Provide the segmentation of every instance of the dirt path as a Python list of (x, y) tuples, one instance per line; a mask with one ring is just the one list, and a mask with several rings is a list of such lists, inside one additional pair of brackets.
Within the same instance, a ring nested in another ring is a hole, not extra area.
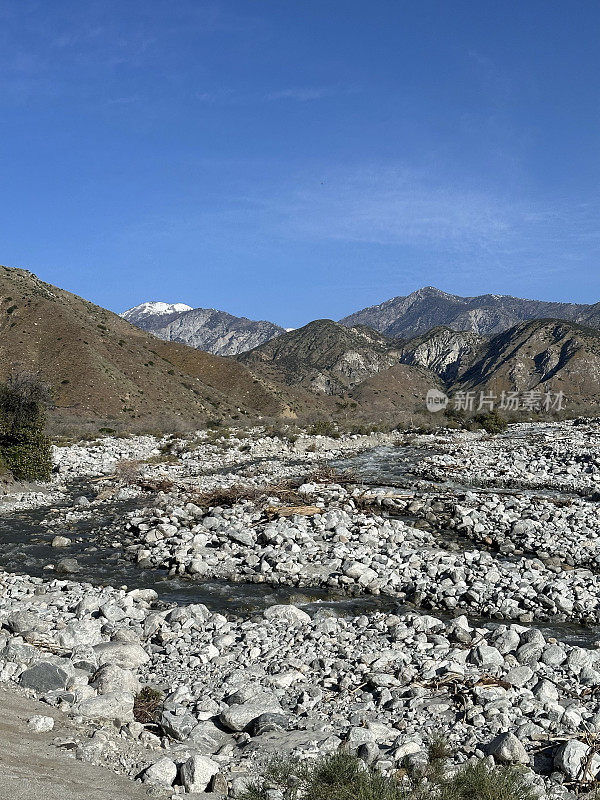
[[(60, 713), (46, 705), (26, 698), (3, 688), (0, 691), (0, 798), (8, 800), (140, 800), (149, 796), (144, 787), (101, 767), (96, 767), (69, 757), (51, 743), (57, 736), (66, 738), (74, 732), (68, 720)], [(32, 733), (27, 726), (27, 720), (36, 714), (55, 717), (55, 729), (47, 733)]]

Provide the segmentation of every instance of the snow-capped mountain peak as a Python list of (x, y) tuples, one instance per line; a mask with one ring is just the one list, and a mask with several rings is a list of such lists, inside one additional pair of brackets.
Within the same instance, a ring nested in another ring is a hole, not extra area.
[(180, 313), (187, 311), (192, 310), (192, 307), (183, 303), (174, 303), (172, 304), (161, 301), (148, 301), (140, 304), (122, 313), (120, 316), (134, 324), (149, 317), (163, 316)]

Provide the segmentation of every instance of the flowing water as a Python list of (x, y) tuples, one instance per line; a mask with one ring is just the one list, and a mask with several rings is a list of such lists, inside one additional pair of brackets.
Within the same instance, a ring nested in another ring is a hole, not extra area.
[[(118, 587), (155, 589), (161, 602), (170, 604), (203, 603), (212, 610), (247, 615), (277, 603), (292, 602), (310, 612), (325, 608), (338, 615), (348, 616), (377, 611), (396, 613), (418, 610), (391, 597), (366, 595), (351, 597), (325, 589), (272, 587), (266, 584), (228, 582), (215, 580), (195, 581), (178, 576), (170, 577), (165, 571), (140, 568), (123, 557), (119, 537), (125, 514), (139, 506), (140, 500), (108, 501), (101, 512), (92, 509), (75, 523), (59, 527), (47, 527), (42, 523), (56, 513), (48, 506), (0, 515), (0, 568), (12, 573), (25, 574), (52, 579), (57, 573), (49, 567), (64, 558), (76, 558), (80, 568), (77, 573), (60, 576), (93, 584)], [(351, 469), (360, 480), (370, 485), (411, 487), (410, 472), (415, 463), (431, 452), (424, 449), (381, 447), (334, 464), (338, 468)], [(565, 623), (536, 625), (543, 631), (564, 641), (589, 646), (600, 637), (600, 629)], [(51, 548), (51, 540), (58, 534), (68, 536), (73, 543), (66, 549)], [(73, 486), (64, 504), (65, 509), (71, 507), (73, 499), (84, 493), (81, 483)], [(469, 618), (473, 624), (493, 626), (501, 623), (494, 620)], [(427, 610), (441, 618), (448, 618), (447, 614)]]

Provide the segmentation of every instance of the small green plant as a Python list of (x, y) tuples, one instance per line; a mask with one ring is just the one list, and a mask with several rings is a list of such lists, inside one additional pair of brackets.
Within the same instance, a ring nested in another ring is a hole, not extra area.
[(336, 439), (340, 438), (340, 434), (335, 424), (329, 420), (322, 419), (316, 421), (308, 430), (309, 435), (317, 435), (324, 436)]
[(490, 768), (484, 760), (466, 763), (451, 779), (441, 782), (439, 796), (439, 800), (534, 800), (537, 796), (534, 789), (526, 779), (522, 771), (515, 767), (501, 766)]
[(450, 748), (447, 739), (442, 736), (436, 736), (428, 743), (428, 755), (430, 763), (448, 758), (451, 754)]

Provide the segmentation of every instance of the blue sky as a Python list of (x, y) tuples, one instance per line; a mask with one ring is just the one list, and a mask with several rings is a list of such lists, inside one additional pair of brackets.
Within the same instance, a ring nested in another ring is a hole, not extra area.
[(368, 0), (255, 0), (211, 2), (179, 0), (0, 1), (0, 157), (1, 191), (0, 263), (32, 269), (38, 276), (119, 312), (148, 298), (187, 302), (296, 326), (318, 317), (336, 317), (429, 284), (457, 294), (501, 293), (592, 303), (600, 299), (600, 4), (594, 0), (472, 0)]

